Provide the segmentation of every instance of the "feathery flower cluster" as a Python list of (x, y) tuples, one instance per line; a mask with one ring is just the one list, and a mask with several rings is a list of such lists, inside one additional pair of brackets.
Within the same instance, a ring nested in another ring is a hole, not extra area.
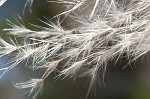
[[(73, 19), (77, 25), (70, 29), (66, 29), (61, 26), (61, 22), (57, 21), (56, 24), (47, 19), (48, 22), (41, 21), (48, 26), (46, 27), (34, 25), (38, 30), (32, 30), (27, 28), (22, 24), (17, 25), (13, 23), (8, 20), (8, 24), (9, 24), (11, 28), (3, 29), (10, 34), (20, 37), (24, 37), (23, 44), (16, 44), (11, 40), (12, 43), (8, 43), (1, 38), (0, 41), (0, 55), (1, 57), (12, 54), (13, 56), (11, 62), (7, 64), (7, 67), (0, 69), (0, 70), (4, 72), (1, 77), (10, 70), (22, 62), (30, 60), (33, 63), (28, 67), (34, 70), (44, 68), (45, 70), (41, 78), (37, 79), (32, 79), (26, 82), (22, 83), (17, 83), (15, 86), (19, 88), (27, 88), (32, 87), (31, 92), (39, 86), (41, 90), (41, 84), (50, 74), (55, 71), (59, 72), (58, 77), (62, 76), (67, 77), (87, 76), (91, 79), (89, 89), (90, 90), (93, 84), (98, 80), (100, 75), (104, 76), (107, 69), (107, 63), (115, 58), (117, 62), (120, 58), (125, 56), (129, 61), (127, 65), (146, 53), (150, 50), (150, 0), (54, 0), (50, 0), (47, 2), (52, 2), (61, 3), (66, 6), (66, 10), (59, 14), (54, 17), (55, 18), (59, 16), (65, 16), (69, 17)], [(27, 0), (26, 6), (32, 7), (33, 0)]]

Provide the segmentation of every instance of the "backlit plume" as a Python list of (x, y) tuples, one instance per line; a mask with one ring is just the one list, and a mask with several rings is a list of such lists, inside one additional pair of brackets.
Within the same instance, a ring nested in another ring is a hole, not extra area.
[[(62, 5), (66, 8), (64, 11), (53, 17), (59, 21), (53, 22), (47, 18), (45, 18), (46, 21), (39, 20), (46, 26), (31, 25), (37, 29), (33, 30), (27, 28), (23, 23), (16, 24), (7, 19), (7, 22), (10, 27), (2, 30), (16, 37), (21, 37), (23, 42), (19, 44), (11, 39), (9, 43), (4, 40), (0, 38), (0, 57), (11, 55), (12, 58), (9, 63), (5, 67), (0, 69), (3, 73), (1, 77), (3, 76), (13, 68), (17, 68), (22, 62), (27, 62), (25, 63), (29, 65), (23, 65), (30, 68), (34, 70), (38, 70), (40, 69), (45, 70), (41, 76), (41, 78), (33, 78), (26, 82), (14, 84), (17, 88), (31, 88), (30, 93), (31, 95), (34, 90), (39, 90), (35, 92), (38, 94), (42, 86), (44, 80), (53, 72), (59, 72), (58, 77), (62, 78), (69, 77), (75, 78), (80, 77), (87, 77), (92, 80), (89, 83), (89, 87), (88, 94), (91, 89), (93, 84), (99, 79), (104, 80), (104, 76), (109, 62), (112, 61), (116, 63), (119, 59), (124, 58), (129, 59), (124, 68), (141, 56), (149, 52), (150, 48), (150, 0), (48, 0), (47, 3), (58, 3)], [(57, 17), (62, 17), (60, 16), (64, 16), (73, 20), (71, 24), (73, 28), (65, 28), (61, 25), (62, 21)], [(27, 0), (25, 7), (29, 7), (31, 13), (31, 8), (34, 3), (34, 0)], [(1, 0), (1, 6), (4, 1), (5, 0)], [(31, 61), (30, 65), (27, 63)], [(34, 95), (34, 97), (38, 95)]]

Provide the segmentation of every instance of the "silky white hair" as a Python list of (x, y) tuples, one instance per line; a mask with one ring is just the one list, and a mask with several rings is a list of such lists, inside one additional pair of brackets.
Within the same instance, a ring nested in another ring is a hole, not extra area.
[[(28, 67), (34, 70), (45, 68), (45, 71), (41, 77), (42, 78), (34, 78), (28, 81), (23, 83), (18, 83), (14, 85), (18, 88), (31, 88), (31, 94), (38, 86), (40, 90), (43, 83), (42, 83), (51, 73), (55, 71), (59, 72), (59, 75), (56, 77), (89, 77), (90, 81), (88, 93), (89, 95), (90, 90), (95, 82), (99, 80), (100, 76), (104, 77), (107, 67), (108, 62), (115, 60), (116, 63), (121, 57), (128, 59), (128, 63), (124, 67), (124, 68), (138, 58), (145, 54), (149, 52), (150, 48), (150, 0), (53, 0), (49, 0), (48, 2), (62, 3), (66, 7), (65, 11), (53, 17), (54, 18), (65, 16), (74, 19), (73, 23), (74, 27), (69, 29), (63, 28), (61, 25), (61, 20), (59, 20), (54, 23), (50, 20), (46, 18), (47, 22), (40, 20), (42, 23), (47, 25), (47, 27), (40, 26), (36, 25), (31, 25), (37, 28), (37, 30), (28, 29), (23, 23), (15, 24), (8, 20), (8, 24), (11, 28), (2, 29), (10, 34), (23, 38), (23, 44), (14, 43), (12, 39), (10, 44), (1, 38), (0, 41), (0, 56), (2, 57), (6, 55), (13, 55), (13, 57), (6, 67), (0, 69), (3, 73), (1, 77), (10, 70), (15, 67), (19, 64), (30, 59), (33, 62)], [(33, 0), (27, 0), (26, 6), (32, 7)], [(39, 93), (39, 90), (36, 92)]]

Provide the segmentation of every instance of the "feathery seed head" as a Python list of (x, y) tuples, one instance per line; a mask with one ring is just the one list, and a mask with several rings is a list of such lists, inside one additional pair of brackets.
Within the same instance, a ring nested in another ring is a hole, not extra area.
[[(31, 87), (31, 92), (36, 88), (37, 84), (47, 78), (52, 72), (57, 70), (60, 74), (57, 76), (72, 77), (78, 77), (78, 75), (87, 76), (91, 79), (88, 94), (92, 86), (100, 77), (104, 78), (105, 73), (107, 70), (107, 65), (111, 60), (116, 59), (116, 62), (125, 54), (129, 60), (129, 64), (141, 56), (145, 54), (150, 51), (150, 0), (91, 0), (93, 1), (87, 0), (50, 0), (47, 2), (53, 2), (62, 4), (67, 7), (65, 11), (53, 17), (53, 18), (60, 17), (64, 15), (67, 17), (71, 17), (77, 25), (70, 29), (66, 29), (61, 26), (61, 20), (56, 22), (57, 24), (52, 23), (51, 21), (46, 18), (47, 22), (40, 20), (43, 23), (48, 26), (47, 27), (30, 24), (38, 30), (28, 29), (22, 24), (17, 25), (9, 21), (8, 22), (11, 28), (3, 29), (10, 34), (15, 35), (19, 37), (24, 37), (24, 43), (19, 45), (14, 43), (10, 44), (0, 38), (0, 55), (1, 57), (5, 55), (14, 54), (11, 52), (15, 52), (14, 58), (9, 64), (10, 66), (0, 69), (0, 70), (5, 72), (1, 75), (4, 75), (8, 71), (13, 68), (17, 65), (24, 61), (29, 61), (27, 60), (32, 59), (33, 63), (29, 67), (34, 70), (44, 68), (45, 72), (42, 74), (41, 79), (33, 79), (23, 83), (16, 84), (16, 88), (27, 88)], [(28, 6), (31, 7), (33, 0), (28, 0), (24, 7)], [(78, 72), (82, 70), (82, 73)], [(61, 66), (58, 65), (61, 64)]]

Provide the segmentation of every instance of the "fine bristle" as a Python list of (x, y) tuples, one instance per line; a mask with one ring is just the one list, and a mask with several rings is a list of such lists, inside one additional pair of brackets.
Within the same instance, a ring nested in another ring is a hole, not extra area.
[[(89, 90), (91, 89), (92, 85), (98, 78), (99, 74), (103, 74), (100, 76), (103, 76), (107, 70), (107, 65), (110, 60), (116, 59), (115, 63), (125, 54), (128, 59), (128, 63), (124, 67), (128, 66), (132, 62), (143, 55), (149, 52), (150, 48), (150, 0), (54, 0), (56, 1), (50, 0), (47, 2), (53, 2), (63, 4), (68, 8), (65, 11), (53, 17), (56, 18), (65, 15), (73, 19), (78, 25), (73, 28), (69, 29), (63, 28), (60, 21), (57, 21), (56, 24), (46, 18), (48, 22), (40, 20), (43, 24), (47, 25), (47, 27), (40, 26), (31, 24), (38, 30), (34, 30), (28, 29), (23, 23), (15, 24), (8, 20), (9, 28), (3, 30), (8, 32), (8, 33), (16, 36), (25, 38), (23, 44), (15, 44), (11, 39), (12, 44), (9, 43), (0, 38), (0, 56), (2, 57), (6, 55), (13, 54), (13, 58), (7, 67), (0, 69), (4, 72), (2, 76), (8, 71), (13, 68), (20, 63), (25, 61), (32, 60), (30, 68), (35, 70), (43, 68), (45, 69), (45, 73), (41, 77), (40, 79), (32, 79), (27, 82), (15, 84), (16, 88), (26, 88), (31, 87), (34, 91), (34, 86), (48, 77), (48, 75), (54, 71), (60, 71), (58, 77), (70, 77), (87, 76), (91, 78)], [(31, 7), (33, 0), (27, 0), (25, 7), (27, 6)]]

